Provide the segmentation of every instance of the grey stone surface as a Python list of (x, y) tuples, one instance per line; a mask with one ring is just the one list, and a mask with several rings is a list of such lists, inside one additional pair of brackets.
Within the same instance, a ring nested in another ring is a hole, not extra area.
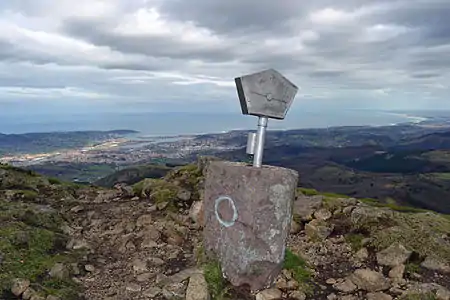
[(292, 205), (299, 175), (294, 171), (282, 168), (267, 166), (256, 168), (237, 163), (225, 162), (211, 162), (208, 169), (205, 184), (204, 210), (205, 218), (204, 241), (206, 251), (215, 255), (221, 263), (223, 271), (232, 284), (236, 286), (247, 284), (254, 290), (260, 290), (269, 286), (281, 270), (284, 257), (286, 240), (289, 233), (292, 216)]

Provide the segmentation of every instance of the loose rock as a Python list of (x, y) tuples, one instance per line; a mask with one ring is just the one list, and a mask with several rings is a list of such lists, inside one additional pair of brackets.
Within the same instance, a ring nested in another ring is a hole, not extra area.
[(320, 209), (314, 213), (314, 216), (316, 219), (325, 221), (330, 219), (332, 217), (332, 213), (328, 210), (323, 208), (321, 209)]
[(394, 267), (398, 265), (403, 264), (408, 260), (412, 253), (412, 251), (407, 250), (404, 246), (399, 243), (395, 243), (383, 250), (376, 255), (378, 264), (385, 266), (387, 266)]
[(132, 263), (133, 269), (136, 273), (142, 273), (148, 271), (147, 264), (146, 262), (139, 259), (134, 259)]
[(84, 267), (87, 272), (93, 272), (95, 271), (95, 267), (92, 265), (85, 265), (85, 267)]
[(189, 216), (193, 222), (200, 226), (202, 226), (204, 225), (203, 218), (204, 220), (203, 213), (204, 213), (203, 208), (203, 201), (197, 201), (192, 204), (190, 209), (189, 212)]
[(421, 264), (421, 266), (427, 269), (444, 273), (449, 273), (450, 275), (450, 265), (449, 265), (438, 259), (428, 256)]
[(144, 227), (148, 226), (152, 224), (152, 216), (148, 214), (147, 214), (139, 217), (136, 222), (136, 226), (139, 228), (140, 227)]
[(15, 279), (12, 284), (11, 291), (14, 295), (19, 297), (21, 295), (25, 292), (30, 285), (30, 281), (25, 279), (21, 279), (17, 278), (19, 279)]
[(302, 226), (298, 223), (296, 221), (292, 220), (291, 223), (290, 228), (290, 232), (291, 234), (295, 234), (299, 233), (302, 229)]
[(177, 194), (177, 198), (183, 201), (189, 201), (191, 198), (192, 193), (189, 191), (184, 189), (180, 189), (182, 190), (179, 190)]
[(391, 279), (398, 280), (402, 279), (405, 271), (405, 265), (401, 264), (401, 265), (396, 266), (389, 271), (389, 276)]
[(350, 293), (354, 291), (358, 288), (350, 279), (346, 279), (345, 281), (338, 283), (334, 284), (333, 287), (334, 288), (339, 291), (342, 292), (346, 293)]
[(391, 300), (393, 299), (390, 295), (380, 292), (376, 293), (368, 293), (367, 296), (367, 300)]
[(389, 280), (385, 278), (382, 274), (369, 269), (358, 269), (352, 274), (350, 278), (353, 283), (357, 285), (360, 289), (371, 292), (375, 292), (389, 289), (390, 285)]
[(32, 296), (36, 294), (36, 291), (33, 289), (29, 287), (30, 288), (28, 288), (23, 292), (22, 297), (23, 300), (30, 300)]
[(208, 290), (208, 286), (203, 274), (194, 274), (194, 275), (190, 277), (189, 282), (186, 293), (186, 300), (209, 300), (210, 296)]
[(273, 300), (280, 299), (282, 295), (282, 293), (280, 290), (276, 289), (268, 289), (262, 291), (256, 295), (256, 300)]
[(305, 300), (306, 298), (306, 294), (304, 292), (300, 291), (294, 291), (290, 293), (289, 296), (292, 299), (301, 300)]
[(368, 252), (367, 248), (363, 247), (365, 248), (361, 248), (355, 255), (355, 258), (359, 260), (360, 261), (365, 261), (367, 260), (369, 256), (369, 252)]
[(325, 223), (326, 222), (315, 219), (305, 225), (305, 232), (308, 237), (312, 240), (318, 240), (318, 241), (326, 239), (331, 233), (333, 230), (333, 226)]
[(152, 299), (156, 297), (163, 292), (162, 291), (160, 288), (156, 287), (151, 287), (143, 292), (143, 294), (144, 296), (149, 298)]
[(50, 276), (55, 278), (62, 279), (68, 278), (70, 274), (68, 269), (64, 264), (60, 263), (56, 263), (51, 269), (49, 273)]
[(130, 292), (140, 292), (142, 288), (141, 287), (140, 285), (134, 283), (130, 283), (126, 286), (126, 290)]

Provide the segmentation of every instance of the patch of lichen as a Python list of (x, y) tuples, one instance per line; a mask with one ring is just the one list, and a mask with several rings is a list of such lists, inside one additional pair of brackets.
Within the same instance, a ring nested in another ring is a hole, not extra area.
[(71, 282), (61, 283), (57, 288), (53, 288), (51, 292), (46, 291), (46, 288), (53, 279), (49, 278), (48, 273), (49, 269), (57, 262), (68, 262), (75, 261), (77, 257), (74, 253), (68, 253), (65, 249), (66, 237), (59, 232), (59, 228), (62, 224), (62, 219), (54, 212), (43, 212), (41, 213), (37, 210), (31, 210), (30, 204), (0, 200), (0, 217), (2, 225), (0, 228), (0, 254), (1, 258), (0, 269), (0, 294), (9, 289), (12, 281), (16, 278), (21, 278), (30, 280), (34, 289), (43, 294), (52, 294), (57, 295), (65, 299), (75, 299), (76, 291), (75, 284)]
[(424, 257), (430, 255), (437, 257), (450, 262), (450, 242), (443, 237), (450, 235), (450, 220), (442, 215), (435, 213), (401, 213), (395, 212), (392, 217), (397, 225), (377, 231), (371, 234), (373, 246), (378, 249), (383, 249), (395, 242), (399, 242), (409, 249), (414, 251)]

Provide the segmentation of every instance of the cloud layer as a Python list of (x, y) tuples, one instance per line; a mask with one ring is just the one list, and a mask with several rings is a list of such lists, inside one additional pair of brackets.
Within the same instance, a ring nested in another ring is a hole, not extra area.
[(106, 106), (116, 104), (144, 105), (148, 110), (182, 110), (187, 107), (193, 110), (206, 107), (219, 110), (237, 106), (233, 77), (271, 67), (279, 70), (300, 87), (295, 106), (310, 102), (326, 105), (367, 106), (389, 108), (423, 108), (440, 103), (448, 108), (450, 71), (450, 0), (346, 0), (338, 1), (324, 0), (312, 1), (234, 0), (222, 1), (200, 0), (18, 0), (0, 2), (0, 103), (26, 103), (30, 101), (62, 101), (91, 104), (95, 102)]

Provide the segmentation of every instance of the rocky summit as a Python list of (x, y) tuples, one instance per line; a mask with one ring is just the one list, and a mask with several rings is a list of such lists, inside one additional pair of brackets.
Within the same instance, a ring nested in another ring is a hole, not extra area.
[(204, 219), (203, 214), (203, 196), (204, 174), (207, 164), (202, 160), (196, 165), (189, 165), (172, 170), (160, 179), (146, 179), (132, 186), (118, 185), (111, 189), (65, 183), (6, 165), (0, 166), (0, 299), (63, 300), (185, 299), (196, 300), (219, 299), (259, 299), (264, 300), (287, 299), (366, 299), (370, 300), (407, 299), (429, 299), (450, 300), (450, 217), (431, 212), (396, 206), (387, 206), (368, 199), (354, 199), (331, 194), (306, 196), (303, 189), (298, 189), (293, 209), (293, 219), (282, 271), (270, 288), (254, 292), (247, 286), (233, 287), (223, 275), (220, 264), (204, 251), (203, 240)]

